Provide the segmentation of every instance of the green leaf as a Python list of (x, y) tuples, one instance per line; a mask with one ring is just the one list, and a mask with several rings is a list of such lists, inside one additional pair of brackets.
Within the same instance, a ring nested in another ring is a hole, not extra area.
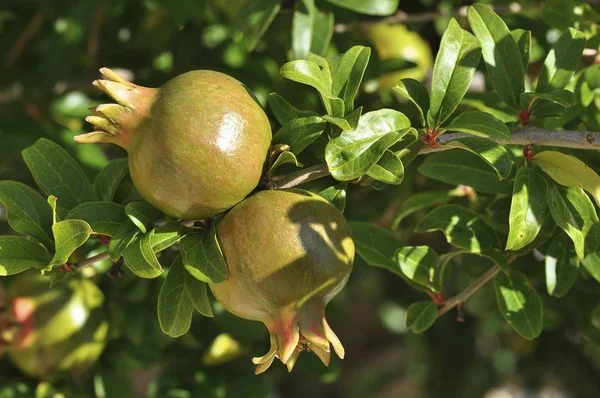
[(109, 253), (110, 257), (113, 261), (117, 261), (123, 254), (125, 250), (132, 242), (136, 240), (141, 231), (134, 223), (128, 220), (122, 224), (112, 237), (112, 238), (109, 244)]
[(403, 219), (412, 214), (420, 210), (444, 204), (451, 200), (454, 196), (451, 191), (430, 191), (426, 192), (422, 192), (412, 195), (402, 202), (402, 204), (397, 213), (391, 227), (392, 230), (396, 230)]
[(395, 13), (398, 8), (399, 0), (379, 0), (375, 1), (371, 0), (326, 0), (333, 4), (362, 14), (378, 16), (386, 16)]
[(531, 120), (538, 120), (548, 118), (556, 118), (560, 117), (564, 115), (566, 111), (565, 107), (554, 102), (549, 101), (541, 99), (538, 99), (535, 104), (532, 110), (531, 116)]
[(66, 220), (55, 223), (52, 227), (55, 243), (55, 252), (53, 257), (49, 264), (49, 267), (56, 265), (62, 265), (68, 262), (68, 260), (72, 253), (86, 242), (92, 233), (92, 229), (89, 224), (81, 220)]
[(193, 276), (201, 281), (209, 283), (220, 283), (227, 279), (228, 275), (228, 269), (217, 239), (216, 230), (213, 223), (209, 229), (200, 234), (193, 233), (186, 236), (182, 239), (181, 246), (182, 259), (185, 269)]
[(434, 250), (427, 246), (407, 246), (399, 249), (396, 253), (396, 260), (399, 267), (402, 272), (407, 278), (433, 292), (438, 292), (442, 289), (437, 282), (437, 274), (439, 263), (439, 256)]
[(151, 246), (155, 253), (159, 252), (167, 248), (176, 243), (182, 239), (185, 233), (186, 229), (182, 227), (180, 223), (176, 222), (155, 228), (152, 232), (150, 240)]
[(438, 306), (432, 301), (421, 301), (410, 304), (407, 310), (406, 321), (406, 326), (414, 333), (422, 333), (431, 327), (435, 322), (438, 316)]
[(428, 93), (422, 83), (414, 79), (408, 78), (399, 80), (393, 88), (392, 87), (393, 92), (406, 98), (412, 102), (417, 109), (422, 127), (426, 126), (426, 117), (429, 110), (430, 101)]
[(385, 184), (400, 185), (404, 179), (404, 167), (402, 161), (398, 155), (388, 149), (384, 153), (377, 163), (367, 171), (366, 175)]
[(462, 29), (455, 19), (451, 19), (447, 29), (442, 38), (439, 51), (435, 61), (433, 72), (430, 107), (428, 117), (433, 123), (430, 127), (440, 126), (455, 110), (467, 91), (481, 56), (481, 50), (474, 36)]
[(403, 246), (399, 238), (389, 231), (378, 227), (370, 223), (356, 222), (350, 222), (352, 232), (357, 254), (369, 265), (384, 268), (392, 272), (397, 275), (404, 277), (404, 275), (398, 267), (395, 257), (396, 250)]
[(296, 157), (293, 152), (285, 151), (280, 154), (270, 168), (268, 172), (268, 177), (270, 181), (274, 175), (275, 170), (279, 167), (285, 164), (293, 164), (297, 167), (302, 167), (302, 164), (298, 162)]
[(187, 333), (191, 326), (192, 317), (194, 309), (194, 305), (186, 288), (186, 277), (180, 255), (174, 261), (161, 288), (158, 299), (158, 304), (157, 308), (159, 323), (163, 332), (173, 338), (179, 337)]
[(213, 313), (208, 296), (207, 291), (207, 284), (197, 279), (187, 272), (184, 271), (185, 277), (185, 288), (191, 302), (196, 310), (202, 315), (208, 317), (214, 317)]
[(519, 47), (505, 23), (490, 7), (482, 4), (474, 4), (468, 8), (468, 19), (472, 29), (482, 46), (482, 52), (488, 74), (494, 87), (503, 101), (515, 111), (519, 110), (520, 100), (520, 94), (524, 92), (524, 80), (525, 74), (524, 63)]
[(531, 31), (520, 29), (515, 29), (510, 32), (517, 45), (519, 49), (523, 63), (524, 72), (528, 72), (530, 56), (532, 49), (532, 38)]
[(277, 93), (270, 93), (268, 99), (269, 107), (280, 124), (284, 125), (304, 113), (293, 106)]
[(509, 194), (512, 189), (512, 184), (507, 180), (499, 181), (496, 173), (482, 160), (476, 155), (462, 151), (455, 151), (451, 150), (428, 155), (418, 169), (419, 173), (427, 177), (453, 185), (463, 184), (471, 187), (477, 191), (489, 193), (502, 193)]
[(493, 231), (476, 212), (465, 207), (457, 205), (444, 205), (433, 210), (418, 224), (415, 230), (417, 232), (426, 232), (439, 231), (443, 232), (449, 243), (458, 248), (474, 252), (480, 252), (485, 249), (494, 247), (495, 241), (495, 236)]
[(494, 169), (497, 175), (497, 178), (501, 180), (506, 178), (511, 174), (513, 164), (511, 156), (503, 146), (495, 142), (484, 139), (472, 137), (466, 137), (464, 138), (456, 139), (449, 142), (445, 145), (452, 147), (468, 151), (478, 156)]
[(511, 137), (510, 129), (508, 127), (505, 123), (488, 113), (476, 111), (470, 111), (462, 113), (451, 121), (449, 125), (445, 126), (443, 130), (462, 132), (484, 138), (510, 141)]
[(600, 252), (592, 253), (582, 260), (581, 260), (583, 265), (586, 270), (594, 279), (600, 283)]
[(395, 144), (405, 135), (411, 131), (408, 118), (396, 110), (386, 109), (365, 113), (361, 118), (357, 128), (352, 131), (342, 132), (340, 136), (329, 141), (325, 150), (325, 156), (331, 175), (339, 181), (348, 181), (358, 178), (367, 173), (380, 159), (388, 148)]
[(140, 238), (128, 245), (123, 254), (124, 262), (125, 264), (132, 273), (141, 278), (147, 278), (149, 279), (158, 277), (163, 273), (163, 269), (158, 260), (152, 246), (152, 231), (145, 234)]
[(125, 207), (117, 203), (104, 201), (105, 202), (89, 202), (83, 203), (70, 210), (66, 215), (64, 219), (77, 219), (86, 221), (91, 227), (94, 233), (106, 235), (111, 237), (115, 235), (121, 224), (127, 220), (127, 216), (125, 213)]
[(94, 190), (92, 186), (81, 168), (71, 156), (62, 147), (47, 139), (41, 138), (33, 145), (23, 150), (22, 155), (37, 184), (46, 195), (53, 195), (57, 197), (63, 207), (68, 210), (81, 203), (97, 200)]
[(593, 169), (577, 158), (557, 151), (544, 151), (535, 155), (535, 163), (556, 182), (564, 186), (581, 188), (590, 193), (599, 207), (600, 205), (600, 177)]
[(281, 7), (279, 0), (254, 0), (250, 1), (245, 1), (237, 13), (237, 32), (236, 37), (245, 40), (246, 46), (249, 51), (253, 51), (258, 43), (269, 27), (275, 18)]
[(274, 136), (272, 142), (274, 144), (286, 144), (290, 146), (291, 152), (297, 155), (321, 136), (326, 127), (326, 123), (324, 119), (318, 116), (307, 116), (303, 117), (299, 117), (291, 120), (280, 128)]
[(330, 12), (320, 12), (314, 4), (314, 0), (302, 0), (299, 7), (294, 12), (292, 22), (292, 48), (295, 59), (306, 59), (309, 53), (323, 55), (329, 46), (333, 33), (334, 15)]
[(546, 0), (542, 3), (541, 10), (541, 18), (552, 27), (557, 28), (561, 30), (565, 30), (585, 20), (585, 16), (582, 9), (583, 3), (579, 0)]
[(100, 171), (100, 172), (96, 177), (93, 187), (97, 197), (104, 201), (112, 201), (119, 185), (123, 179), (128, 173), (129, 171), (127, 158), (120, 158), (112, 161)]
[(353, 46), (345, 53), (342, 56), (336, 64), (336, 67), (331, 69), (332, 75), (332, 94), (343, 99), (345, 112), (348, 113), (354, 110), (354, 100), (357, 94), (369, 61), (371, 49), (363, 46)]
[(542, 227), (548, 210), (546, 202), (546, 184), (542, 176), (534, 168), (524, 165), (519, 168), (517, 173), (514, 185), (509, 220), (509, 233), (506, 246), (506, 250), (519, 250), (526, 246), (535, 239)]
[(337, 185), (329, 187), (319, 192), (318, 194), (334, 205), (339, 211), (343, 213), (345, 209), (346, 203), (346, 197), (347, 183), (342, 183)]
[(542, 70), (539, 77), (536, 89), (538, 93), (550, 92), (563, 89), (571, 79), (579, 64), (584, 49), (586, 44), (586, 39), (584, 34), (570, 27), (569, 27), (555, 44), (547, 56)]
[[(538, 105), (543, 105), (549, 102), (557, 104), (567, 108), (575, 105), (577, 101), (575, 96), (572, 92), (565, 90), (562, 90), (549, 93), (537, 93), (527, 92), (521, 94), (521, 103), (523, 109), (534, 109)], [(541, 99), (546, 101), (540, 102), (539, 100)]]
[(360, 118), (362, 114), (362, 107), (359, 107), (344, 118), (340, 118), (334, 117), (327, 115), (322, 116), (323, 119), (329, 123), (333, 124), (338, 127), (345, 131), (350, 131), (356, 129), (358, 125)]
[(562, 188), (547, 180), (548, 184), (547, 198), (547, 202), (553, 217), (559, 227), (565, 231), (573, 241), (577, 255), (582, 259), (600, 248), (600, 226), (598, 217), (595, 208), (588, 196), (579, 188)]
[(510, 271), (509, 273), (501, 272), (494, 277), (494, 287), (498, 304), (500, 311), (508, 323), (523, 337), (530, 340), (536, 338), (541, 334), (543, 326), (543, 312), (541, 299), (524, 274), (517, 271)]
[(19, 182), (11, 181), (0, 181), (0, 201), (6, 208), (8, 224), (14, 231), (31, 236), (48, 247), (52, 247), (53, 243), (49, 234), (51, 230), (52, 222), (52, 211), (50, 207), (40, 194), (30, 187)]
[(48, 203), (51, 209), (52, 213), (52, 225), (56, 224), (57, 222), (62, 220), (66, 217), (67, 211), (58, 205), (58, 200), (54, 195), (50, 195), (47, 199), (47, 203)]
[(0, 276), (14, 275), (33, 267), (34, 268), (43, 269), (48, 264), (49, 258), (48, 254), (42, 246), (34, 242), (28, 240), (22, 237), (5, 235), (0, 237)]
[(156, 220), (161, 217), (161, 212), (149, 204), (145, 202), (141, 201), (129, 202), (125, 207), (125, 213), (134, 224), (144, 233), (148, 231)]
[(546, 286), (549, 295), (556, 297), (562, 297), (566, 295), (574, 283), (578, 273), (580, 262), (571, 245), (564, 235), (557, 235), (551, 242), (546, 253), (545, 262)]

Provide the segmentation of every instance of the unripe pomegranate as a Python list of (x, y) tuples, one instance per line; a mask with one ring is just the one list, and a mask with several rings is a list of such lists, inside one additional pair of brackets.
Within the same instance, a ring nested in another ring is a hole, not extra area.
[(56, 372), (84, 371), (95, 363), (103, 351), (106, 341), (108, 326), (102, 307), (104, 296), (93, 282), (83, 279), (73, 279), (50, 287), (49, 279), (36, 272), (24, 272), (10, 282), (5, 294), (0, 300), (0, 351), (6, 351), (14, 364), (25, 373), (32, 377), (45, 378)]
[(96, 106), (94, 114), (85, 119), (95, 126), (95, 131), (74, 137), (78, 143), (107, 142), (118, 144), (128, 151), (130, 173), (136, 187), (144, 199), (168, 215), (184, 219), (201, 219), (223, 212), (245, 198), (258, 184), (272, 136), (269, 120), (264, 112), (240, 82), (222, 73), (206, 70), (191, 71), (178, 76), (156, 89), (139, 86), (128, 81), (110, 69), (101, 68), (104, 80), (97, 80), (92, 83), (119, 103)]
[(229, 211), (217, 225), (217, 236), (229, 270), (229, 277), (225, 282), (209, 285), (217, 300), (229, 311), (242, 318), (264, 322), (270, 333), (271, 348), (266, 355), (252, 359), (257, 366), (256, 373), (262, 373), (270, 366), (275, 358), (279, 358), (291, 371), (301, 351), (305, 349), (311, 350), (328, 366), (330, 359), (330, 342), (339, 358), (344, 358), (344, 348), (328, 324), (325, 315), (325, 306), (346, 284), (352, 269), (354, 250), (350, 227), (341, 213), (323, 198), (310, 192), (293, 189), (262, 191), (248, 198)]

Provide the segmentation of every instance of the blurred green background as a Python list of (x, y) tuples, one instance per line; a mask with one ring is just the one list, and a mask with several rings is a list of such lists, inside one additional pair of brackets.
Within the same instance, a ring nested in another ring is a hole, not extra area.
[[(291, 375), (278, 363), (264, 375), (254, 376), (250, 358), (267, 351), (268, 337), (263, 325), (237, 319), (215, 304), (215, 319), (195, 316), (191, 332), (175, 341), (161, 333), (156, 316), (156, 300), (162, 280), (139, 280), (129, 273), (115, 282), (105, 277), (94, 277), (104, 294), (109, 323), (109, 343), (98, 364), (83, 375), (54, 375), (40, 383), (21, 374), (6, 358), (0, 360), (0, 398), (37, 396), (72, 397), (351, 397), (459, 397), (463, 398), (578, 397), (600, 397), (600, 345), (589, 319), (600, 297), (597, 283), (590, 278), (578, 282), (577, 289), (560, 301), (544, 295), (546, 328), (540, 339), (531, 342), (521, 338), (506, 324), (497, 309), (492, 286), (483, 287), (468, 303), (466, 321), (458, 323), (456, 311), (442, 318), (425, 334), (415, 335), (405, 329), (405, 310), (410, 302), (427, 299), (384, 270), (367, 266), (358, 257), (349, 284), (328, 307), (328, 320), (346, 347), (346, 360), (333, 359), (328, 369), (313, 355), (303, 354)], [(137, 84), (156, 87), (178, 74), (195, 69), (213, 69), (232, 75), (248, 86), (266, 109), (268, 93), (279, 92), (300, 109), (319, 109), (319, 99), (311, 89), (285, 80), (279, 75), (280, 65), (293, 58), (291, 26), (295, 1), (282, 1), (282, 8), (255, 50), (249, 53), (243, 41), (236, 40), (237, 12), (244, 0), (2, 0), (0, 6), (0, 178), (33, 183), (19, 152), (43, 136), (63, 145), (92, 177), (112, 159), (126, 155), (117, 146), (75, 145), (71, 138), (92, 128), (82, 120), (93, 106), (106, 101), (90, 84), (99, 76), (98, 67), (106, 66), (118, 71)], [(376, 24), (382, 17), (369, 17), (317, 0), (318, 8), (335, 14), (336, 30), (327, 54), (342, 53), (355, 44), (368, 45), (375, 50), (357, 103), (369, 110), (388, 106), (410, 114), (412, 109), (394, 99), (388, 89), (399, 78), (412, 77), (427, 83), (441, 35), (449, 20), (445, 15), (471, 3), (459, 0), (400, 1), (400, 10), (412, 15), (429, 15), (406, 25)], [(415, 171), (422, 159), (408, 169), (404, 184), (381, 191), (351, 185), (345, 215), (349, 220), (371, 222), (389, 228), (403, 200), (417, 191), (453, 188), (424, 178)], [(523, 13), (504, 15), (510, 28), (531, 29), (535, 40), (529, 70), (535, 75), (545, 54), (566, 26), (580, 23), (595, 31), (597, 22), (539, 13), (539, 2), (523, 2)], [(407, 244), (430, 245), (443, 252), (447, 244), (440, 235), (417, 235), (411, 232), (422, 212), (404, 220), (398, 235)], [(490, 265), (474, 259), (464, 262), (448, 293), (455, 293)], [(468, 100), (481, 107), (494, 107), (498, 100), (484, 89), (485, 76), (479, 75)], [(543, 283), (543, 265), (528, 257), (521, 260), (533, 283)], [(567, 125), (598, 129), (597, 107), (595, 117), (566, 120)], [(331, 181), (314, 182), (314, 188), (329, 186)], [(456, 200), (467, 203), (479, 199), (465, 196)], [(10, 233), (6, 223), (1, 221), (0, 233)], [(590, 154), (591, 162), (599, 161), (597, 154)], [(504, 8), (509, 2), (493, 1)]]

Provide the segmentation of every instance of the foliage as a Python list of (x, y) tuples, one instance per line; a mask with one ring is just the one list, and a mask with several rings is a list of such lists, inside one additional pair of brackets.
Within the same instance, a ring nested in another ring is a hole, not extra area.
[[(110, 326), (108, 347), (85, 381), (58, 374), (38, 384), (22, 378), (8, 362), (0, 360), (0, 396), (53, 396), (132, 396), (135, 387), (131, 380), (152, 374), (147, 396), (269, 396), (289, 385), (299, 388), (292, 396), (373, 396), (377, 385), (402, 378), (433, 396), (479, 397), (510, 374), (523, 375), (522, 388), (539, 388), (557, 378), (561, 389), (575, 396), (599, 396), (600, 386), (573, 370), (584, 366), (596, 375), (600, 372), (599, 294), (600, 270), (600, 157), (600, 78), (600, 14), (590, 0), (546, 0), (539, 11), (516, 13), (503, 1), (495, 2), (497, 13), (484, 2), (469, 6), (465, 17), (447, 11), (460, 2), (424, 0), (412, 6), (396, 0), (124, 1), (83, 1), (29, 3), (0, 7), (0, 28), (7, 72), (1, 76), (0, 109), (0, 201), (6, 223), (0, 224), (0, 285), (32, 267), (57, 284), (82, 276), (96, 282), (105, 293)], [(353, 276), (334, 310), (334, 321), (348, 327), (341, 340), (377, 329), (365, 346), (352, 342), (346, 364), (335, 362), (327, 369), (307, 359), (298, 361), (299, 374), (317, 382), (310, 386), (298, 376), (284, 376), (280, 369), (255, 379), (248, 358), (267, 343), (264, 331), (227, 313), (208, 296), (206, 284), (223, 282), (229, 273), (214, 229), (217, 218), (188, 222), (172, 219), (143, 201), (131, 180), (125, 155), (119, 148), (92, 145), (74, 146), (72, 137), (84, 131), (83, 118), (101, 101), (88, 87), (100, 63), (119, 67), (145, 85), (156, 85), (185, 70), (217, 69), (240, 79), (268, 111), (273, 127), (273, 148), (259, 189), (275, 189), (299, 184), (331, 201), (350, 220), (358, 256)], [(404, 77), (389, 89), (376, 82), (385, 74), (415, 67), (403, 58), (382, 59), (363, 30), (386, 17), (396, 24), (430, 8), (440, 12), (433, 24), (416, 19), (406, 25), (440, 46), (427, 81)], [(416, 357), (408, 363), (392, 358), (403, 370), (362, 367), (399, 342)], [(550, 357), (567, 356), (544, 374), (537, 370)], [(447, 312), (456, 310), (463, 325), (453, 323)]]

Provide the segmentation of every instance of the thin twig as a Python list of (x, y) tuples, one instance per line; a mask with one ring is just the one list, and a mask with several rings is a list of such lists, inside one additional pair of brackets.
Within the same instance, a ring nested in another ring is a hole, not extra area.
[[(363, 29), (379, 23), (396, 24), (419, 23), (433, 21), (440, 18), (447, 17), (464, 18), (467, 14), (467, 10), (468, 6), (464, 6), (454, 10), (448, 10), (432, 11), (420, 13), (410, 14), (400, 10), (391, 16), (377, 19), (371, 19), (349, 24), (336, 24), (333, 30), (337, 33), (342, 33), (350, 31), (356, 28)], [(499, 14), (511, 14), (539, 10), (540, 4), (539, 2), (531, 4), (521, 4), (514, 2), (506, 5), (498, 5), (493, 7), (494, 11)]]
[(15, 64), (22, 53), (29, 43), (37, 33), (41, 27), (44, 20), (43, 15), (38, 11), (31, 19), (24, 29), (20, 36), (16, 40), (14, 45), (10, 51), (6, 56), (4, 60), (6, 66), (11, 66)]
[[(494, 139), (493, 141), (505, 145), (539, 145), (591, 150), (600, 150), (600, 132), (582, 131), (552, 130), (548, 130), (531, 127), (525, 127), (513, 131), (511, 140)], [(269, 189), (278, 189), (291, 188), (298, 185), (330, 175), (329, 171), (326, 164), (322, 163), (298, 171), (290, 174), (277, 181), (269, 183)], [(424, 146), (418, 154), (424, 154), (454, 149), (452, 145), (442, 145), (454, 140), (467, 137), (472, 137), (472, 135), (461, 133), (447, 133), (438, 137), (438, 146)]]
[(109, 257), (109, 253), (110, 252), (106, 251), (89, 258), (85, 259), (81, 261), (76, 265), (76, 269), (78, 270), (86, 267)]
[(492, 267), (478, 279), (457, 295), (447, 300), (445, 305), (441, 307), (438, 311), (438, 316), (441, 316), (449, 311), (455, 307), (466, 302), (466, 300), (476, 292), (483, 286), (495, 277), (501, 269), (499, 265), (495, 265)]
[(101, 26), (103, 18), (103, 10), (102, 6), (97, 6), (95, 10), (93, 19), (88, 39), (87, 54), (87, 61), (88, 65), (92, 68), (97, 68), (97, 58), (99, 46), (99, 41)]

